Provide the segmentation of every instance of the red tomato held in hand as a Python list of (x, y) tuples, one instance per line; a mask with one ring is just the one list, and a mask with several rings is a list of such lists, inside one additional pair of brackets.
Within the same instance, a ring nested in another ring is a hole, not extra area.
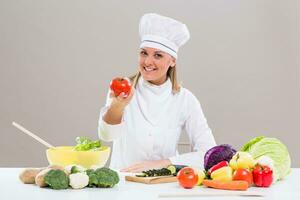
[(236, 180), (247, 181), (249, 186), (251, 186), (253, 183), (253, 176), (251, 172), (247, 169), (244, 169), (240, 168), (236, 170), (233, 174), (233, 180)]
[(127, 96), (130, 92), (131, 88), (131, 84), (129, 80), (125, 78), (115, 78), (111, 81), (110, 86), (110, 88), (114, 93), (116, 96), (119, 96), (123, 91)]
[(184, 188), (189, 189), (193, 188), (197, 183), (198, 181), (198, 176), (195, 172), (193, 168), (189, 167), (184, 167), (178, 172), (177, 177), (178, 180), (180, 185)]

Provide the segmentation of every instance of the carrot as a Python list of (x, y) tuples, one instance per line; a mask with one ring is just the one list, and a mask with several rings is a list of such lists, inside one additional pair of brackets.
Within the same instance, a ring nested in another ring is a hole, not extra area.
[(206, 180), (203, 180), (202, 184), (208, 187), (215, 188), (215, 189), (232, 190), (247, 190), (248, 188), (248, 182), (246, 181), (232, 181), (224, 182), (217, 180), (210, 180), (204, 179)]

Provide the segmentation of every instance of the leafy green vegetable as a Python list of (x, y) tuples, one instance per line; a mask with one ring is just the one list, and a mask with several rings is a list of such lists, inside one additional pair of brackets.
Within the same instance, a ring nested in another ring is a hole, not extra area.
[(53, 169), (46, 173), (46, 174), (44, 178), (46, 184), (47, 184), (53, 189), (58, 189), (56, 190), (63, 189), (67, 189), (69, 184), (69, 179), (65, 172), (61, 170), (58, 169), (56, 170)]
[(259, 136), (257, 137), (256, 137), (252, 139), (242, 147), (241, 151), (249, 151), (250, 147), (254, 144), (258, 142), (264, 138), (264, 136)]
[(86, 137), (77, 137), (76, 140), (77, 145), (75, 146), (75, 150), (80, 151), (97, 150), (99, 150), (101, 146), (101, 144), (100, 140), (93, 141)]
[(260, 136), (255, 138), (251, 140), (242, 147), (241, 151), (245, 151), (250, 153), (254, 159), (257, 159), (264, 155), (270, 157), (274, 162), (274, 170), (273, 168), (274, 175), (274, 179), (277, 180), (283, 179), (285, 176), (289, 174), (291, 166), (291, 161), (289, 153), (287, 147), (279, 140), (275, 138), (267, 138), (263, 136)]
[(112, 187), (118, 183), (119, 182), (119, 178), (118, 173), (108, 168), (105, 167), (94, 170), (90, 169), (86, 171), (86, 172), (89, 177), (89, 187), (94, 187), (107, 188)]

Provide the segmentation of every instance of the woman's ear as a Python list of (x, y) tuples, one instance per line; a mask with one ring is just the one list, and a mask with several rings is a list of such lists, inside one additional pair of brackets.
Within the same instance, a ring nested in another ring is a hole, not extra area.
[(170, 64), (170, 67), (175, 67), (176, 65), (176, 60), (173, 56)]

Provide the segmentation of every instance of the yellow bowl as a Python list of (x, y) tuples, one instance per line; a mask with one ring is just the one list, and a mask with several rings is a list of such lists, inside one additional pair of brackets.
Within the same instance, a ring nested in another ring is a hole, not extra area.
[(48, 149), (46, 151), (47, 158), (50, 165), (68, 166), (69, 165), (75, 164), (80, 165), (86, 168), (90, 168), (91, 166), (96, 165), (100, 167), (103, 167), (106, 163), (109, 157), (110, 153), (110, 147), (104, 146), (101, 147), (100, 150), (92, 151), (94, 150), (86, 151), (77, 151), (73, 150), (74, 146), (58, 146), (60, 147), (56, 147)]

